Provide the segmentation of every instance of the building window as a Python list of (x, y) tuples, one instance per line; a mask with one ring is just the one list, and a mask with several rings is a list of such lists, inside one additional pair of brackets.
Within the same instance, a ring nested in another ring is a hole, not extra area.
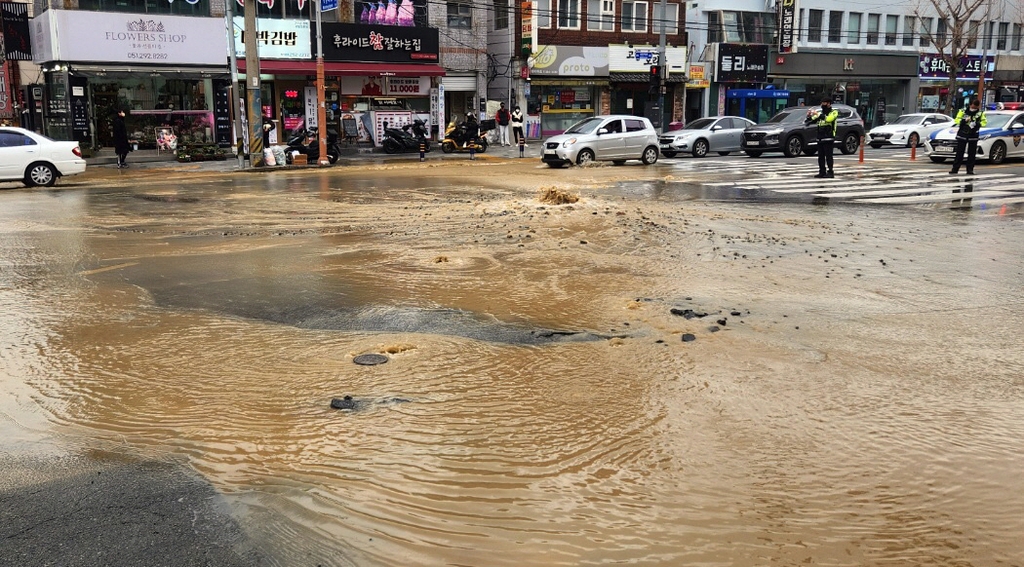
[[(104, 11), (128, 13), (162, 14), (200, 16), (210, 16), (209, 2), (202, 0), (195, 4), (190, 4), (186, 2), (155, 2), (144, 0), (80, 0), (77, 9), (91, 11)], [(265, 5), (259, 3), (258, 7), (263, 9), (258, 11), (259, 17), (272, 18), (284, 18), (285, 8), (281, 6), (275, 10), (271, 10)], [(291, 12), (299, 14), (298, 6), (292, 5)], [(308, 18), (311, 12), (307, 9), (301, 13)]]
[(622, 2), (622, 31), (641, 32), (647, 32), (647, 16), (648, 2)]
[(915, 16), (904, 16), (904, 32), (902, 42), (902, 46), (913, 46), (915, 39), (917, 22)]
[(879, 34), (880, 15), (876, 14), (868, 14), (867, 37), (867, 45), (874, 45), (878, 44)]
[(509, 24), (509, 9), (508, 0), (493, 0), (494, 20), (494, 30), (503, 30), (508, 28)]
[(588, 31), (614, 31), (615, 23), (614, 0), (588, 0), (587, 5), (587, 11), (586, 26)]
[(536, 10), (538, 28), (542, 28), (547, 29), (551, 27), (551, 0), (538, 0)]
[(580, 0), (558, 0), (558, 9), (557, 20), (559, 29), (580, 29)]
[(938, 19), (937, 24), (935, 38), (935, 44), (940, 47), (946, 45), (948, 24), (947, 20), (943, 19)]
[(972, 20), (969, 24), (968, 32), (966, 40), (967, 47), (970, 49), (974, 49), (978, 47), (980, 36), (980, 28), (981, 22), (978, 20)]
[(1001, 51), (1006, 50), (1008, 42), (1009, 27), (1009, 23), (1005, 22), (1001, 22), (999, 25), (999, 33), (997, 39), (997, 44), (996, 48)]
[(920, 25), (920, 41), (919, 45), (922, 47), (928, 47), (930, 44), (929, 38), (931, 38), (933, 18), (927, 17), (922, 17)]
[(828, 43), (840, 43), (842, 35), (841, 33), (842, 29), (843, 12), (839, 11), (829, 11)]
[(821, 10), (809, 9), (808, 34), (808, 42), (821, 42), (823, 15), (823, 11)]
[(1013, 27), (1012, 46), (1012, 50), (1017, 51), (1021, 51), (1022, 36), (1024, 33), (1024, 27), (1020, 24), (1014, 24)]
[(896, 45), (897, 41), (898, 16), (892, 15), (887, 15), (886, 20), (885, 45)]
[(726, 42), (740, 42), (742, 36), (740, 30), (740, 26), (741, 18), (737, 12), (732, 11), (723, 13), (723, 24)]
[(472, 8), (471, 4), (463, 2), (459, 0), (448, 0), (447, 5), (447, 23), (449, 28), (460, 29), (472, 29)]
[(716, 11), (708, 12), (708, 34), (707, 39), (708, 43), (719, 43), (724, 42), (724, 33), (721, 20), (721, 12)]
[(860, 44), (861, 25), (862, 15), (861, 13), (851, 13), (849, 14), (847, 42), (850, 44)]
[(993, 38), (995, 34), (995, 22), (988, 22), (986, 28), (986, 32), (983, 38), (983, 49), (991, 50), (993, 45)]
[(667, 3), (667, 18), (662, 17), (660, 2), (653, 5), (653, 23), (652, 33), (660, 33), (662, 22), (664, 19), (665, 32), (668, 36), (678, 34), (678, 4)]

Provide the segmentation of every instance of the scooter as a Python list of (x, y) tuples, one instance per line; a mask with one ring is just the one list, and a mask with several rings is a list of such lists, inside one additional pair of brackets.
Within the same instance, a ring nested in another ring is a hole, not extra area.
[(485, 136), (486, 130), (481, 124), (479, 135), (474, 142), (467, 139), (465, 123), (457, 123), (453, 120), (446, 129), (444, 138), (440, 147), (444, 153), (451, 153), (457, 151), (468, 151), (472, 149), (476, 152), (482, 153), (486, 151), (488, 143)]
[[(316, 164), (319, 160), (319, 144), (317, 127), (306, 129), (301, 128), (294, 131), (288, 140), (285, 150), (288, 162), (291, 163), (293, 154), (297, 152), (306, 155), (308, 164)], [(338, 143), (338, 134), (329, 128), (326, 143), (328, 161), (332, 164), (336, 163), (341, 153)]]
[[(384, 135), (382, 145), (385, 152), (389, 154), (393, 154), (402, 152), (419, 151), (421, 143), (424, 144), (426, 153), (431, 150), (424, 122), (417, 119), (411, 124), (407, 124), (399, 128), (390, 128), (385, 122)], [(411, 127), (412, 133), (408, 132)]]

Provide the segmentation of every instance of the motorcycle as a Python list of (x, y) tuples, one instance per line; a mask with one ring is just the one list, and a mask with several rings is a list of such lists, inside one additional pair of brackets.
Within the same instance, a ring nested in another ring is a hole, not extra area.
[[(292, 157), (296, 152), (307, 156), (307, 163), (316, 164), (319, 160), (319, 144), (317, 127), (301, 128), (293, 131), (287, 142), (285, 151), (288, 163), (292, 163)], [(326, 146), (328, 161), (332, 164), (336, 163), (341, 153), (338, 143), (338, 134), (328, 127)]]
[[(419, 151), (421, 143), (424, 144), (426, 153), (431, 150), (424, 122), (417, 119), (411, 124), (407, 124), (399, 128), (388, 127), (386, 122), (384, 125), (384, 135), (382, 143), (383, 148), (386, 153), (391, 154), (413, 151)], [(411, 127), (412, 133), (408, 132)]]
[(441, 148), (444, 153), (451, 153), (457, 151), (468, 151), (472, 149), (476, 152), (482, 153), (487, 150), (488, 144), (485, 134), (489, 129), (493, 129), (493, 120), (485, 120), (480, 123), (479, 131), (479, 136), (474, 140), (468, 140), (465, 123), (457, 123), (453, 120), (446, 128), (445, 135), (441, 145)]

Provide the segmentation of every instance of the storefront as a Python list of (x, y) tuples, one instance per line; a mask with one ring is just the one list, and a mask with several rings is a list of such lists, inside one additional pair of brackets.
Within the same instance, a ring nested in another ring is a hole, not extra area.
[(997, 57), (993, 77), (992, 89), (995, 94), (995, 102), (1000, 103), (1024, 101), (1024, 55), (1006, 55), (1002, 54)]
[[(664, 127), (675, 118), (682, 119), (681, 97), (676, 97), (676, 90), (681, 91), (686, 80), (687, 64), (686, 49), (678, 47), (666, 47), (666, 62), (660, 61), (659, 46), (608, 45), (609, 78), (611, 101), (611, 112), (615, 114), (631, 114), (637, 116), (648, 116), (657, 127)], [(656, 65), (667, 65), (664, 83), (664, 99), (665, 107), (662, 111), (662, 116), (657, 116), (655, 109), (661, 93), (651, 91), (650, 68)]]
[(726, 94), (726, 102), (724, 115), (745, 117), (757, 123), (763, 123), (780, 111), (789, 106), (790, 92), (785, 90), (769, 89), (727, 89)]
[(867, 54), (860, 52), (814, 52), (809, 50), (796, 53), (772, 54), (769, 61), (769, 78), (776, 87), (789, 92), (788, 105), (794, 106), (819, 104), (825, 98), (857, 108), (868, 129), (906, 113), (915, 112), (918, 108), (918, 56), (914, 54)]
[(705, 64), (690, 64), (685, 87), (684, 99), (679, 103), (684, 109), (682, 122), (687, 123), (707, 115), (708, 102), (707, 97), (710, 85), (709, 76)]
[(163, 16), (142, 21), (135, 14), (54, 10), (50, 9), (34, 18), (32, 24), (33, 61), (40, 65), (44, 75), (43, 133), (53, 138), (79, 141), (84, 147), (112, 146), (112, 119), (119, 108), (127, 110), (126, 124), (131, 138), (139, 141), (141, 147), (156, 147), (157, 128), (173, 128), (179, 140), (195, 143), (231, 144), (230, 122), (227, 95), (228, 75), (225, 63), (226, 43), (223, 20), (177, 16)]
[[(538, 53), (531, 61), (530, 80), (526, 94), (527, 114), (538, 119), (527, 123), (527, 138), (545, 137), (559, 134), (582, 119), (600, 114), (611, 113), (611, 103), (609, 87), (608, 47), (556, 46), (538, 46)], [(537, 125), (530, 129), (530, 123)]]
[(745, 117), (755, 122), (763, 122), (772, 116), (779, 105), (786, 107), (785, 99), (781, 103), (764, 86), (768, 83), (768, 65), (769, 49), (766, 44), (744, 44), (722, 43), (717, 45), (714, 52), (716, 69), (712, 90), (715, 110), (714, 114)]
[(919, 108), (923, 111), (938, 112), (951, 114), (960, 108), (967, 106), (972, 99), (979, 98), (978, 92), (981, 68), (986, 67), (986, 82), (991, 86), (995, 64), (995, 57), (988, 57), (983, 65), (982, 56), (966, 56), (961, 62), (957, 77), (952, 109), (946, 108), (946, 103), (949, 86), (950, 69), (944, 60), (937, 54), (920, 54), (918, 67), (920, 80), (918, 95)]

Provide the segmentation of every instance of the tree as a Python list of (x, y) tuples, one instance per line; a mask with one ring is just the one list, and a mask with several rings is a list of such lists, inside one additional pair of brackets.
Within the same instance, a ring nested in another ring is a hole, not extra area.
[[(940, 60), (944, 63), (949, 73), (945, 107), (952, 111), (958, 75), (962, 70), (961, 66), (968, 53), (977, 43), (979, 36), (987, 25), (987, 15), (991, 0), (922, 0), (914, 10), (917, 20), (937, 16), (937, 23), (934, 31), (930, 29), (921, 31), (921, 37), (937, 51)], [(984, 73), (985, 69), (979, 71)]]

